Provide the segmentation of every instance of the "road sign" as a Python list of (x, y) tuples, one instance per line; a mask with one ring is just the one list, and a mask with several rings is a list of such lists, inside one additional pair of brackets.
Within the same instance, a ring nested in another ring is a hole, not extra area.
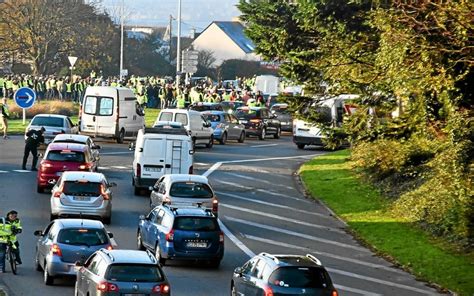
[(198, 51), (194, 51), (184, 50), (186, 51), (182, 51), (182, 56), (183, 60), (197, 60), (198, 58)]
[(78, 58), (73, 56), (68, 56), (68, 59), (70, 63), (71, 67), (73, 67), (76, 62)]
[(23, 109), (27, 109), (33, 106), (37, 97), (35, 91), (30, 88), (26, 87), (22, 87), (17, 90), (14, 94), (14, 98), (15, 102), (19, 107)]
[(120, 71), (120, 75), (121, 77), (128, 76), (128, 69), (123, 69)]
[(198, 65), (198, 61), (196, 60), (184, 60), (182, 61), (182, 65), (183, 67), (190, 66), (196, 66)]
[(196, 73), (197, 71), (197, 67), (195, 66), (189, 66), (187, 67), (183, 66), (182, 71), (182, 72), (187, 73)]

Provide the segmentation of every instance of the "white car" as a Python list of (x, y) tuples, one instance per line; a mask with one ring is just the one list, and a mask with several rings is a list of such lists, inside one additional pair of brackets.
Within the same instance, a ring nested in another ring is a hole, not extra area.
[(51, 214), (50, 219), (53, 220), (58, 217), (92, 217), (101, 219), (105, 224), (110, 224), (112, 208), (112, 194), (110, 187), (116, 186), (115, 182), (110, 184), (102, 173), (75, 171), (68, 171), (63, 173), (53, 188), (50, 200), (51, 208)]
[(92, 152), (92, 156), (96, 159), (97, 164), (97, 166), (100, 158), (99, 151), (101, 148), (101, 146), (94, 143), (91, 137), (85, 135), (73, 134), (59, 134), (55, 136), (55, 138), (50, 142), (53, 143), (73, 143), (82, 144), (86, 145), (90, 147)]
[(194, 207), (199, 206), (205, 209), (210, 209), (217, 217), (218, 209), (218, 200), (211, 186), (207, 177), (201, 175), (183, 174), (166, 174), (159, 179), (153, 187), (150, 187), (151, 192), (150, 197), (150, 204), (152, 207), (166, 203), (178, 208), (185, 207)]
[(31, 130), (40, 130), (42, 126), (46, 129), (43, 135), (45, 139), (45, 144), (49, 144), (53, 140), (56, 135), (61, 134), (78, 134), (79, 129), (77, 125), (73, 124), (73, 123), (69, 117), (64, 115), (50, 114), (37, 114), (29, 123), (25, 130), (25, 140), (26, 138), (26, 133)]

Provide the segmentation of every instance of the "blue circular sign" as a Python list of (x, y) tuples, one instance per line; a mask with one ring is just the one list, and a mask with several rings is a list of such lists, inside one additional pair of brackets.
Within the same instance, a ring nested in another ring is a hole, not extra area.
[(14, 94), (14, 99), (16, 103), (20, 108), (27, 109), (33, 106), (37, 97), (36, 93), (33, 89), (26, 87), (22, 87), (17, 90)]

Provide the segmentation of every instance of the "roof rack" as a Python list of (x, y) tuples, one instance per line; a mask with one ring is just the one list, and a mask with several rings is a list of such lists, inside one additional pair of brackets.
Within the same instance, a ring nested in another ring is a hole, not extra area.
[(321, 266), (322, 265), (321, 261), (311, 254), (306, 254), (306, 257), (310, 259), (311, 260), (316, 263), (316, 264)]
[(275, 260), (275, 263), (279, 264), (280, 262), (278, 258), (273, 255), (263, 252), (259, 254), (262, 256), (264, 256), (269, 258), (273, 260), (274, 262)]

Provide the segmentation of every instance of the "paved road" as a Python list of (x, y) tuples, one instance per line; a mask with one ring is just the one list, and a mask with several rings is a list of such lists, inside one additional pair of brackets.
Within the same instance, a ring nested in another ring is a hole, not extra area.
[[(220, 199), (220, 217), (226, 235), (224, 260), (218, 270), (176, 262), (163, 267), (170, 279), (173, 295), (228, 295), (233, 268), (242, 264), (252, 255), (260, 252), (305, 254), (311, 253), (318, 257), (328, 269), (341, 295), (435, 295), (436, 291), (415, 280), (413, 276), (393, 267), (360, 245), (344, 231), (345, 225), (332, 216), (330, 212), (318, 203), (305, 199), (299, 190), (298, 181), (294, 174), (301, 163), (323, 152), (316, 149), (297, 150), (288, 135), (278, 140), (259, 141), (251, 138), (243, 144), (216, 145), (211, 149), (200, 148), (195, 155), (195, 167), (198, 173), (208, 175)], [(49, 223), (49, 194), (36, 194), (35, 173), (19, 171), (24, 142), (20, 136), (0, 142), (0, 214), (4, 215), (7, 210), (14, 208), (20, 211), (25, 231), (21, 236), (24, 263), (20, 268), (20, 275), (4, 274), (1, 279), (13, 295), (73, 295), (74, 279), (59, 279), (54, 287), (43, 285), (41, 273), (36, 272), (33, 267), (34, 246), (36, 239), (32, 234), (34, 230), (41, 229)], [(134, 248), (138, 216), (149, 211), (147, 196), (134, 196), (130, 176), (132, 157), (126, 146), (102, 141), (101, 171), (112, 181), (118, 183), (114, 194), (112, 223), (108, 228), (113, 233), (120, 248)]]

